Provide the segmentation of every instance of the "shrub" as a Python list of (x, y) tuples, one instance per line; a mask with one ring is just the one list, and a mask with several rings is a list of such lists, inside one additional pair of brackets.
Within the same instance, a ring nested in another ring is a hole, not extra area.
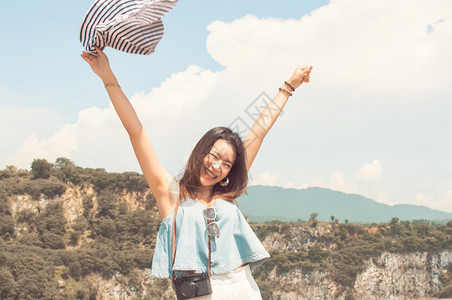
[(116, 228), (115, 224), (113, 220), (109, 218), (101, 217), (96, 222), (96, 224), (94, 230), (96, 234), (96, 236), (102, 236), (107, 238), (112, 239), (115, 237), (116, 233)]
[(314, 245), (308, 252), (308, 256), (307, 256), (311, 262), (318, 263), (319, 263), (326, 259), (329, 255), (329, 251), (322, 250), (320, 246)]
[(83, 197), (83, 202), (82, 200), (83, 208), (83, 216), (87, 219), (91, 218), (93, 214), (93, 210), (94, 206), (92, 197)]
[(45, 231), (42, 235), (42, 241), (44, 245), (44, 247), (52, 249), (65, 249), (65, 240), (63, 236), (55, 234), (51, 232), (47, 231)]
[(56, 286), (52, 284), (53, 282), (53, 273), (54, 261), (51, 254), (37, 247), (14, 246), (8, 250), (11, 254), (7, 259), (7, 264), (11, 273), (14, 277), (16, 282), (16, 287), (11, 295), (13, 299), (43, 299), (45, 294), (50, 295), (56, 292)]
[(66, 231), (65, 225), (67, 225), (67, 221), (64, 215), (62, 206), (61, 202), (52, 202), (47, 205), (44, 212), (39, 215), (37, 220), (38, 226), (38, 231), (42, 233), (46, 231), (59, 235), (64, 235)]
[(19, 243), (23, 245), (32, 246), (34, 246), (42, 248), (44, 247), (44, 243), (41, 240), (38, 234), (34, 232), (30, 232), (32, 233), (27, 233), (21, 236), (19, 240)]
[(121, 191), (125, 190), (137, 192), (145, 192), (148, 188), (147, 183), (143, 175), (135, 172), (111, 173), (106, 172), (104, 169), (85, 169), (85, 180), (90, 182), (94, 184), (95, 189), (99, 192), (103, 190), (117, 191)]
[[(149, 192), (146, 196), (145, 208), (146, 210), (150, 210), (154, 208), (155, 208), (156, 204), (156, 200), (154, 195), (153, 194)], [(451, 227), (452, 229), (452, 226)]]
[[(92, 273), (96, 271), (99, 264), (101, 264), (100, 260), (99, 255), (95, 255), (92, 251), (88, 251), (84, 249), (76, 252), (77, 258), (77, 262), (72, 262), (72, 264), (68, 266), (70, 270), (71, 274), (73, 272), (80, 272), (80, 275), (85, 276)], [(79, 270), (75, 269), (71, 269), (74, 268), (80, 268)]]
[(53, 166), (53, 165), (46, 160), (44, 159), (34, 159), (31, 165), (31, 172), (33, 176), (34, 179), (43, 178), (41, 179), (46, 179), (50, 178), (51, 173)]
[(5, 190), (1, 190), (0, 193), (0, 216), (7, 215), (11, 215), (11, 206), (9, 200), (8, 202), (7, 194)]
[(25, 223), (28, 225), (29, 229), (35, 227), (37, 220), (37, 215), (35, 211), (31, 209), (27, 208), (20, 210), (17, 214), (17, 222), (20, 223)]
[(61, 253), (60, 254), (62, 259), (65, 266), (68, 268), (69, 274), (73, 279), (79, 280), (81, 275), (82, 275), (82, 267), (80, 263), (79, 258), (76, 251), (65, 251)]
[(16, 285), (15, 281), (13, 276), (9, 270), (3, 267), (0, 267), (0, 299), (7, 299), (12, 295)]
[(133, 254), (133, 258), (136, 265), (139, 269), (151, 268), (153, 255), (153, 251), (148, 249), (138, 249), (140, 250), (136, 250), (131, 254)]
[(97, 200), (98, 207), (97, 210), (98, 210), (97, 217), (115, 217), (117, 208), (115, 195), (112, 192), (108, 191), (103, 191), (98, 195)]
[(121, 242), (126, 242), (126, 241), (138, 244), (139, 243), (143, 243), (146, 237), (153, 235), (157, 232), (160, 221), (156, 214), (151, 213), (153, 212), (142, 210), (138, 210), (136, 211), (132, 211), (125, 215), (120, 215), (116, 220), (116, 228), (118, 235), (118, 240)]
[(118, 208), (118, 213), (121, 215), (126, 215), (129, 210), (128, 205), (126, 202), (120, 202)]
[(76, 246), (78, 244), (81, 237), (81, 235), (80, 231), (69, 230), (71, 231), (67, 232), (69, 233), (68, 242), (68, 244), (72, 246)]
[(19, 169), (16, 167), (12, 165), (7, 165), (4, 170), (0, 170), (0, 180), (8, 178), (21, 177), (23, 177), (28, 176), (28, 172), (27, 170)]
[(89, 224), (88, 220), (83, 216), (78, 216), (74, 221), (72, 225), (72, 229), (76, 231), (82, 232), (86, 229), (88, 228)]
[(127, 252), (121, 251), (113, 258), (116, 264), (119, 266), (121, 274), (128, 275), (134, 266), (134, 258), (131, 256), (129, 251)]
[(449, 285), (444, 287), (440, 290), (435, 293), (434, 296), (441, 298), (448, 298), (448, 299), (452, 298), (452, 284)]
[(54, 176), (63, 182), (70, 182), (76, 185), (81, 183), (82, 182), (82, 178), (81, 174), (83, 171), (83, 169), (75, 165), (74, 162), (67, 158), (61, 157), (56, 159), (54, 166)]
[(66, 186), (62, 183), (58, 181), (47, 179), (37, 179), (32, 181), (28, 180), (21, 181), (13, 185), (11, 192), (15, 194), (26, 194), (31, 195), (34, 199), (39, 198), (42, 194), (49, 198), (60, 197), (66, 190)]
[(15, 231), (15, 223), (13, 217), (8, 215), (3, 215), (5, 216), (0, 216), (0, 236), (4, 236), (6, 235), (13, 236)]

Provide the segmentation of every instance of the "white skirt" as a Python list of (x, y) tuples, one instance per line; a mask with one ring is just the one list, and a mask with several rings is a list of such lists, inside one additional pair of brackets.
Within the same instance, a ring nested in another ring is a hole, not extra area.
[(193, 298), (191, 299), (204, 300), (222, 300), (245, 299), (255, 300), (262, 299), (259, 289), (251, 273), (249, 265), (247, 265), (228, 273), (216, 275), (211, 275), (210, 279), (212, 290), (212, 294)]

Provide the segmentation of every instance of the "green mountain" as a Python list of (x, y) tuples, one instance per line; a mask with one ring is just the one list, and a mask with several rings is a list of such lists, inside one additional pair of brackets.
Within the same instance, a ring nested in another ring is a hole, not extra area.
[(312, 187), (305, 189), (289, 189), (272, 186), (249, 186), (246, 195), (239, 197), (238, 202), (239, 206), (243, 213), (252, 221), (258, 222), (274, 220), (289, 221), (308, 220), (313, 212), (318, 214), (317, 220), (330, 221), (332, 215), (341, 222), (348, 221), (361, 223), (388, 222), (395, 216), (401, 220), (424, 220), (439, 221), (452, 220), (452, 213), (434, 210), (424, 206), (408, 205), (407, 204), (390, 206), (356, 194), (348, 194), (323, 188)]

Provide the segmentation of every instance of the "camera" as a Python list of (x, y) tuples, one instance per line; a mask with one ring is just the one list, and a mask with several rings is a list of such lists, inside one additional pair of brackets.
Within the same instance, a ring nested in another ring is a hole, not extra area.
[(203, 273), (197, 274), (191, 276), (175, 278), (174, 283), (175, 289), (176, 291), (177, 299), (189, 299), (195, 297), (211, 294), (212, 292), (211, 285), (209, 277), (207, 273)]

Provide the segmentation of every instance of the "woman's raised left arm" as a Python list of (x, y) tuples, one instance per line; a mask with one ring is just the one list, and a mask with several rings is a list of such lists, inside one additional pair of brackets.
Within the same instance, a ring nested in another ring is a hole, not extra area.
[(246, 163), (248, 172), (256, 156), (265, 137), (277, 119), (292, 93), (304, 82), (309, 82), (309, 78), (312, 68), (313, 67), (303, 67), (301, 68), (297, 68), (289, 80), (285, 82), (276, 95), (260, 114), (254, 123), (250, 132), (244, 140), (244, 146), (246, 150)]

